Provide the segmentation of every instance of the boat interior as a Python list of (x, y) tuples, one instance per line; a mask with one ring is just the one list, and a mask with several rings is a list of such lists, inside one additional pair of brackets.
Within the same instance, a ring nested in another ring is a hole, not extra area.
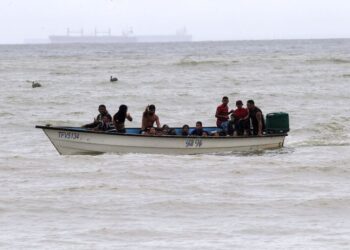
[[(130, 134), (137, 135), (141, 134), (141, 129), (139, 128), (126, 128), (126, 133), (124, 134)], [(220, 128), (214, 127), (203, 127), (203, 130), (208, 132), (209, 133), (219, 132), (222, 131)], [(75, 127), (69, 127), (69, 129), (73, 129), (77, 131), (93, 131), (90, 129)], [(177, 133), (175, 134), (180, 136), (182, 132), (182, 128), (171, 128)], [(105, 132), (115, 133), (115, 129), (112, 129)], [(190, 133), (195, 129), (194, 127), (190, 127), (189, 132)]]

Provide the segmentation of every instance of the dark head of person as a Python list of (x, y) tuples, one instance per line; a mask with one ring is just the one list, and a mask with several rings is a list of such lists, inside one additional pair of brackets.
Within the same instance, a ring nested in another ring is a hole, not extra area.
[(198, 131), (202, 131), (203, 130), (202, 123), (201, 121), (197, 121), (196, 124), (196, 130)]
[(196, 127), (191, 133), (191, 135), (198, 136), (203, 136), (203, 131), (204, 133), (202, 123), (201, 121), (197, 121), (196, 123)]
[(188, 136), (189, 134), (189, 125), (185, 124), (184, 126), (183, 124), (182, 131), (183, 132), (181, 132), (183, 136)]
[(151, 116), (153, 116), (155, 113), (155, 109), (156, 111), (155, 105), (151, 104), (152, 105), (148, 105), (145, 110), (143, 114), (144, 119), (145, 118)]
[(166, 124), (165, 123), (162, 127), (162, 132), (166, 134), (170, 131), (170, 127)]
[(149, 104), (148, 111), (151, 116), (152, 115), (155, 113), (156, 109), (155, 105), (151, 104), (150, 106)]
[(226, 96), (225, 95), (222, 99), (222, 102), (224, 106), (227, 106), (229, 102), (229, 98)]
[(152, 128), (149, 128), (148, 133), (150, 135), (156, 135), (156, 133), (157, 133), (155, 128), (154, 127), (150, 127)]
[(244, 103), (240, 100), (237, 100), (236, 103), (236, 107), (238, 108), (242, 108), (243, 104)]
[(255, 108), (255, 104), (253, 100), (248, 100), (247, 103), (247, 107), (249, 110), (253, 110)]
[(176, 135), (176, 130), (172, 128), (171, 128), (166, 124), (164, 124), (162, 128), (162, 131), (163, 135)]
[(108, 113), (105, 105), (104, 104), (100, 104), (102, 105), (99, 105), (98, 110), (101, 115), (106, 115)]
[(127, 105), (122, 104), (122, 106), (121, 104), (118, 111), (115, 115), (115, 120), (117, 120), (122, 123), (125, 122), (126, 116), (127, 116), (127, 112), (128, 108)]
[(152, 105), (148, 105), (143, 113), (143, 118), (148, 118), (146, 117), (153, 116), (155, 113), (155, 105), (151, 104)]

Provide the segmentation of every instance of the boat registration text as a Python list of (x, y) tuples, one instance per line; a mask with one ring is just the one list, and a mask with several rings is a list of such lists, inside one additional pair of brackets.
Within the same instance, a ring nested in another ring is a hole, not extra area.
[(76, 140), (74, 139), (79, 139), (79, 133), (75, 132), (64, 132), (60, 131), (59, 133), (58, 131), (58, 137), (60, 138), (67, 139), (71, 139)]
[(186, 138), (185, 144), (187, 148), (190, 147), (201, 147), (202, 145), (202, 139), (200, 138), (188, 138), (187, 140)]

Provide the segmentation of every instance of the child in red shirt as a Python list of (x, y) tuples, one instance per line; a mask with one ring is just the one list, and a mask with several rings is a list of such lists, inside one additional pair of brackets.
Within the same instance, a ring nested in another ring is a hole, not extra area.
[(248, 130), (249, 128), (249, 121), (248, 116), (249, 118), (249, 113), (248, 109), (244, 108), (243, 107), (243, 103), (241, 100), (237, 100), (239, 101), (236, 101), (236, 105), (237, 109), (233, 111), (234, 110), (230, 111), (234, 113), (232, 115), (234, 118), (234, 123), (236, 132), (237, 130), (237, 135), (242, 135), (244, 134), (244, 130)]

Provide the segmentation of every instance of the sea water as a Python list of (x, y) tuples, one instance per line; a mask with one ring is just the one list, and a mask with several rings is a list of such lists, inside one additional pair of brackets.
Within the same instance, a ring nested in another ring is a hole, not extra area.
[[(296, 40), (287, 41), (196, 42), (192, 43), (89, 45), (0, 45), (0, 249), (350, 249), (350, 40)], [(215, 125), (215, 110), (224, 95), (230, 98), (229, 108), (234, 108), (235, 101), (253, 99), (264, 114), (281, 111), (289, 113), (291, 130), (282, 149), (246, 153), (178, 156), (135, 154), (107, 154), (95, 156), (60, 156), (42, 131), (33, 127), (44, 124), (78, 126), (93, 121), (99, 104), (105, 104), (112, 115), (125, 103), (134, 119), (127, 127), (139, 127), (143, 110), (149, 104), (155, 104), (161, 123), (171, 126), (194, 125), (196, 121), (202, 121), (205, 126)], [(43, 87), (33, 88), (28, 81), (39, 81)], [(111, 75), (118, 77), (118, 82), (108, 82)]]

